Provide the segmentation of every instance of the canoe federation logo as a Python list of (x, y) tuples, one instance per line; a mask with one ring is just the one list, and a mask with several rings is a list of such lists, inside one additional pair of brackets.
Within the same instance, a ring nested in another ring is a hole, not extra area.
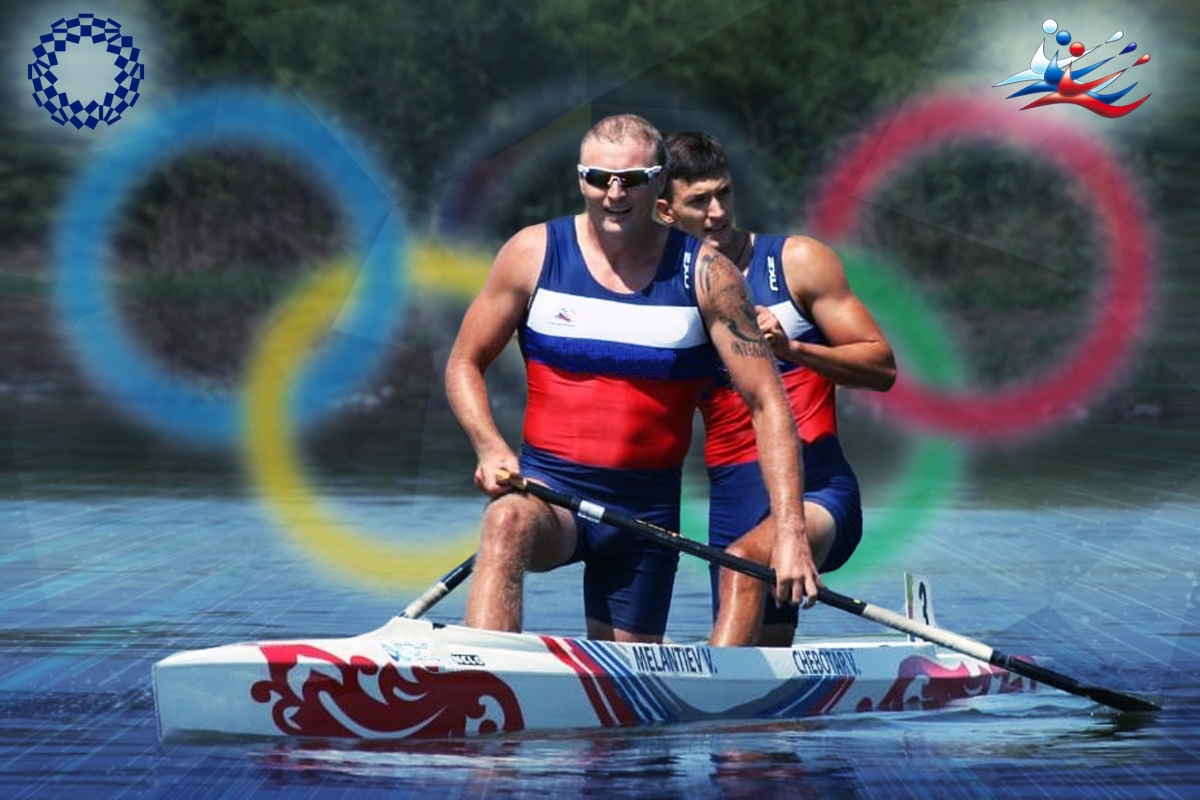
[[(1113, 57), (1106, 58), (1088, 66), (1076, 67), (1075, 62), (1105, 45), (1118, 41), (1123, 38), (1123, 32), (1119, 30), (1098, 46), (1089, 48), (1079, 41), (1073, 41), (1070, 32), (1059, 28), (1055, 20), (1047, 18), (1042, 27), (1045, 34), (1054, 34), (1054, 40), (1059, 46), (1066, 47), (1070, 55), (1060, 59), (1058, 49), (1051, 58), (1046, 56), (1044, 39), (1033, 55), (1029, 69), (1014, 75), (994, 85), (993, 88), (1022, 82), (1037, 81), (1032, 85), (1021, 89), (1005, 99), (1029, 95), (1049, 93), (1022, 107), (1022, 110), (1063, 103), (1078, 105), (1100, 116), (1112, 119), (1129, 115), (1149, 98), (1149, 94), (1134, 102), (1119, 106), (1114, 104), (1133, 89), (1136, 83), (1118, 91), (1102, 93), (1124, 74), (1124, 69), (1097, 79), (1082, 82), (1078, 80), (1110, 61)], [(1130, 42), (1117, 55), (1124, 55), (1137, 49), (1137, 42)], [(1150, 54), (1144, 54), (1133, 63), (1133, 68), (1150, 61)]]
[[(50, 32), (41, 36), (37, 45), (32, 50), (36, 60), (27, 66), (27, 76), (33, 86), (33, 98), (59, 125), (93, 129), (101, 122), (111, 126), (121, 119), (123, 113), (138, 102), (140, 83), (144, 80), (144, 65), (139, 62), (140, 51), (133, 43), (133, 37), (122, 33), (121, 24), (110, 18), (102, 20), (90, 13), (83, 13), (69, 20), (62, 18), (52, 24)], [(53, 70), (60, 64), (58, 54), (66, 51), (68, 46), (79, 44), (89, 38), (93, 44), (106, 44), (107, 52), (115, 55), (114, 66), (116, 70), (114, 91), (107, 92), (102, 100), (73, 98)]]

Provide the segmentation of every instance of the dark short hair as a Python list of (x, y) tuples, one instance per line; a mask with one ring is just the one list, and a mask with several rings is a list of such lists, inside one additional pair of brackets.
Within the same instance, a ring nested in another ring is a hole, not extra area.
[(672, 181), (681, 180), (687, 183), (721, 177), (728, 173), (729, 169), (724, 149), (720, 142), (710, 134), (702, 132), (676, 132), (666, 137), (665, 142), (668, 156), (667, 179), (662, 196), (669, 200), (672, 195)]

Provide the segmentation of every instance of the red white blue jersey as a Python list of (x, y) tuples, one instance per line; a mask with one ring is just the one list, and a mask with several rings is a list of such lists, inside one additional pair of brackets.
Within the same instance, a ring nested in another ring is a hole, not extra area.
[(648, 286), (633, 294), (618, 293), (601, 286), (587, 269), (578, 243), (573, 216), (547, 222), (548, 240), (542, 271), (519, 338), (526, 365), (528, 392), (524, 429), (525, 444), (578, 464), (613, 469), (660, 469), (680, 467), (690, 444), (693, 414), (700, 395), (720, 363), (697, 306), (694, 275), (700, 241), (677, 231), (670, 231), (657, 274)]
[[(795, 303), (787, 284), (782, 261), (782, 251), (786, 236), (760, 234), (756, 237), (746, 277), (753, 303), (770, 308), (789, 338), (811, 343), (828, 344), (825, 336)], [(701, 407), (706, 429), (706, 464), (711, 467), (758, 461), (756, 443), (750, 412), (722, 368), (717, 384), (702, 398)], [(777, 358), (777, 364), (802, 441), (806, 445), (837, 433), (835, 387), (832, 381), (804, 366)]]

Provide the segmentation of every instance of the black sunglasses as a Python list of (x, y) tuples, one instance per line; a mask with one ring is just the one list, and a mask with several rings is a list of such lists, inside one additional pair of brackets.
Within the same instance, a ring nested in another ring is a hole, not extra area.
[(618, 170), (608, 170), (596, 167), (590, 167), (579, 163), (578, 168), (579, 175), (587, 184), (598, 189), (607, 189), (615, 177), (623, 188), (631, 188), (645, 186), (664, 168), (660, 165), (649, 167)]

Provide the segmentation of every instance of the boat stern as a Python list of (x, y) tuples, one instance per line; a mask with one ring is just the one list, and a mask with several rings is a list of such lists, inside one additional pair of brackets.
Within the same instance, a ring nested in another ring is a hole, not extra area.
[[(157, 663), (152, 670), (159, 736), (163, 739), (210, 734), (241, 736), (300, 736), (326, 738), (451, 738), (477, 733), (522, 730), (525, 726), (520, 704), (511, 687), (489, 669), (502, 663), (519, 670), (525, 667), (535, 646), (547, 658), (535, 639), (526, 636), (437, 628), (424, 621), (395, 619), (377, 631), (353, 638), (299, 641), (269, 641), (177, 653)], [(494, 644), (504, 644), (502, 655), (492, 656)]]

